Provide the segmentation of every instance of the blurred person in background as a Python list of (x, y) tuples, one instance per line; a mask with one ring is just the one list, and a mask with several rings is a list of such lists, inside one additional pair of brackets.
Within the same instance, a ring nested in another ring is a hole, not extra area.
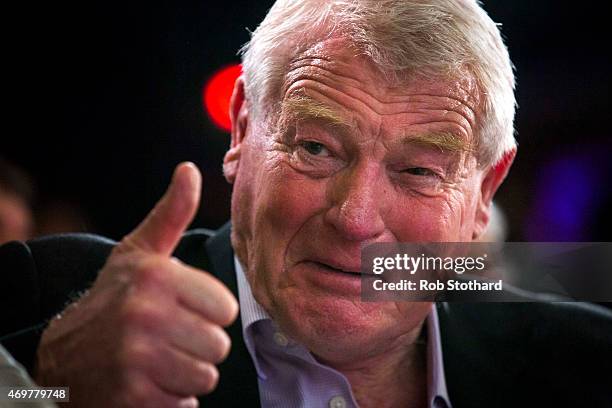
[(34, 225), (32, 209), (32, 202), (34, 194), (34, 190), (32, 181), (24, 171), (0, 157), (0, 244), (14, 240), (27, 240), (33, 235)]
[(492, 201), (491, 206), (491, 212), (489, 222), (484, 232), (478, 240), (480, 242), (505, 242), (508, 236), (508, 221), (503, 209), (499, 205)]
[(37, 206), (35, 213), (36, 225), (36, 236), (73, 232), (87, 232), (91, 229), (89, 220), (86, 213), (83, 210), (75, 201), (65, 197), (46, 197), (43, 203)]

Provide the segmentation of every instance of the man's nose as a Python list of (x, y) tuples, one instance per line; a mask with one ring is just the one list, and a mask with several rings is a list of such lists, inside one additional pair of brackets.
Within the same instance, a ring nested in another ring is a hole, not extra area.
[(353, 241), (364, 241), (374, 239), (381, 235), (385, 229), (385, 224), (381, 214), (381, 209), (385, 207), (385, 200), (388, 200), (382, 186), (383, 182), (379, 178), (379, 171), (375, 168), (363, 166), (359, 168), (348, 169), (337, 175), (330, 192), (331, 205), (325, 216), (325, 221), (332, 226), (343, 238)]

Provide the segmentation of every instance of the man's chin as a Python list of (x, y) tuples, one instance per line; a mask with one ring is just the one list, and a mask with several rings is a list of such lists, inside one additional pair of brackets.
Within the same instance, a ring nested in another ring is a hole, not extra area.
[(298, 300), (293, 299), (284, 305), (288, 306), (281, 312), (279, 323), (288, 333), (291, 337), (303, 344), (313, 353), (321, 356), (327, 360), (344, 355), (362, 353), (383, 337), (386, 332), (395, 331), (384, 318), (380, 304), (366, 303), (328, 296), (317, 296), (309, 298), (303, 297)]

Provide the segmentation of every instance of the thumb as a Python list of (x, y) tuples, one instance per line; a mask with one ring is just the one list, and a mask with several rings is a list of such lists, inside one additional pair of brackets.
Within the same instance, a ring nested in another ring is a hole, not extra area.
[(127, 247), (123, 249), (138, 249), (163, 255), (170, 255), (178, 244), (185, 230), (191, 222), (198, 208), (201, 194), (201, 174), (195, 165), (189, 162), (185, 162), (178, 165), (175, 170), (170, 184), (164, 195), (140, 225), (122, 240), (120, 247)]

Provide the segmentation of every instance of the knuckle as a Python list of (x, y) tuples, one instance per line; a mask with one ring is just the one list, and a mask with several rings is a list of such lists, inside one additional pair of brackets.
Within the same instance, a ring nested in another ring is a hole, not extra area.
[(142, 258), (135, 266), (135, 279), (138, 284), (145, 285), (162, 285), (166, 283), (169, 276), (166, 265), (159, 258), (152, 256), (148, 256)]
[(163, 324), (164, 318), (160, 308), (143, 300), (136, 300), (127, 303), (124, 308), (121, 317), (121, 319), (125, 325), (133, 327), (155, 327)]
[(155, 356), (150, 347), (148, 347), (143, 339), (135, 339), (125, 345), (122, 355), (120, 359), (120, 364), (127, 370), (145, 369), (153, 357)]

